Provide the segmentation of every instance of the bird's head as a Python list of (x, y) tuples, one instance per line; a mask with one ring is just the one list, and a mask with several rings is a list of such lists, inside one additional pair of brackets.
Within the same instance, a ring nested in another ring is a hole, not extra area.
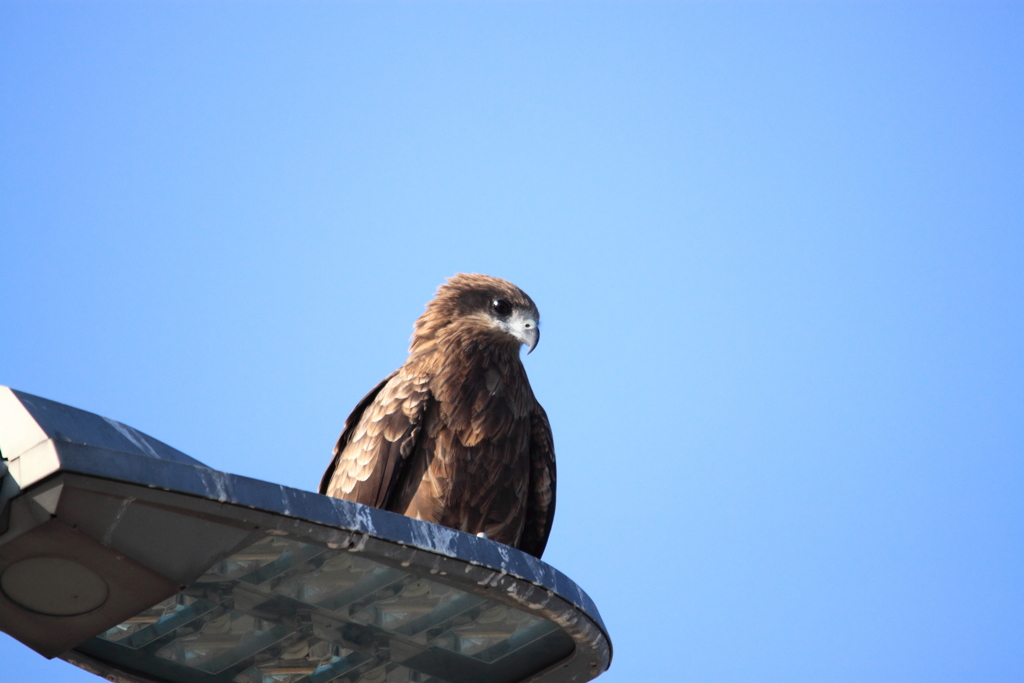
[(529, 354), (539, 342), (539, 313), (534, 303), (527, 294), (508, 281), (487, 275), (459, 273), (452, 277), (439, 287), (433, 300), (427, 304), (426, 310), (416, 323), (413, 336), (412, 351), (416, 350), (418, 341), (426, 342), (455, 335), (474, 340), (483, 339), (495, 344), (507, 345), (514, 349), (526, 344)]

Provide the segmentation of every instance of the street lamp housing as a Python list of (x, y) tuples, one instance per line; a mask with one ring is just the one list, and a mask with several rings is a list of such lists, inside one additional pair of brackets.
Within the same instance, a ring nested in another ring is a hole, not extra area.
[(140, 683), (354, 683), (587, 681), (610, 665), (611, 643), (595, 605), (576, 584), (550, 566), (516, 549), (454, 530), (350, 502), (213, 470), (179, 451), (121, 423), (25, 393), (0, 386), (0, 628), (46, 657), (59, 657), (97, 674)]

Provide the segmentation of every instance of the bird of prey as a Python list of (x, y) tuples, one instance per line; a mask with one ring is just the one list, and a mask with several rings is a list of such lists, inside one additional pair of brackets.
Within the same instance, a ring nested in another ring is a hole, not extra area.
[(547, 415), (534, 396), (518, 352), (523, 344), (531, 353), (539, 341), (539, 312), (530, 297), (510, 282), (481, 274), (457, 274), (441, 285), (414, 326), (408, 360), (384, 379), (359, 402), (347, 420), (319, 488), (321, 493), (372, 506), (479, 535), (541, 557), (550, 533), (555, 507), (556, 476), (553, 440)]

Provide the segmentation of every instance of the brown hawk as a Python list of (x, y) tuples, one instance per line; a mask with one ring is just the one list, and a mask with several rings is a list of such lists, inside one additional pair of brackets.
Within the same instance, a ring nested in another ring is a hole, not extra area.
[(319, 488), (321, 493), (399, 513), (493, 539), (541, 558), (550, 533), (555, 507), (556, 475), (553, 442), (547, 415), (534, 396), (518, 353), (522, 344), (532, 353), (539, 340), (539, 314), (533, 301), (514, 284), (498, 278), (476, 274), (457, 274), (442, 285), (415, 324), (407, 362), (372, 389), (349, 415)]

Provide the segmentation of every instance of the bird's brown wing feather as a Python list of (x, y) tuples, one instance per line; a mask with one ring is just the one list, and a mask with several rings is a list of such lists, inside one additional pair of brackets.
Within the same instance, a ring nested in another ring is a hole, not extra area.
[(432, 400), (426, 376), (412, 373), (402, 368), (387, 377), (360, 402), (346, 421), (343, 431), (334, 450), (335, 456), (324, 475), (320, 487), (320, 493), (372, 506), (386, 509), (395, 484), (409, 456), (413, 453), (427, 406)]
[(547, 415), (541, 406), (537, 405), (536, 410), (531, 417), (530, 473), (526, 518), (522, 536), (517, 548), (538, 558), (542, 556), (551, 530), (555, 509), (556, 479), (556, 471), (553, 439)]
[(397, 374), (397, 370), (385, 378), (361, 399), (347, 418), (344, 424), (342, 432), (333, 451), (334, 456), (323, 474), (319, 487), (319, 493), (326, 495), (332, 495), (328, 493), (339, 459), (339, 455), (351, 437), (353, 428), (359, 421), (366, 408), (389, 381)]

